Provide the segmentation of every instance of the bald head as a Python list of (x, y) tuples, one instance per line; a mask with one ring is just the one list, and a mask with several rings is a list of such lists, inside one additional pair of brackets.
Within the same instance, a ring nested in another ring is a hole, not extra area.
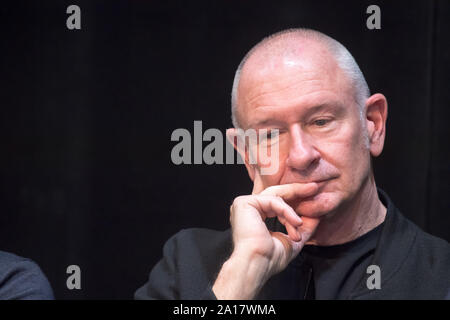
[(289, 29), (272, 35), (263, 39), (248, 52), (239, 65), (235, 75), (232, 92), (232, 119), (234, 127), (242, 127), (242, 121), (240, 114), (242, 93), (251, 86), (253, 79), (267, 79), (276, 77), (279, 72), (281, 76), (283, 68), (295, 68), (299, 72), (321, 72), (325, 75), (336, 78), (340, 77), (350, 85), (354, 99), (361, 111), (370, 93), (363, 75), (354, 59), (345, 47), (335, 40), (317, 31), (306, 29)]

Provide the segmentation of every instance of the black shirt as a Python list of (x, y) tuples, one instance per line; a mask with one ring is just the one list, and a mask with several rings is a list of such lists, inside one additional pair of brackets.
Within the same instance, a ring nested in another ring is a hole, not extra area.
[[(308, 245), (303, 248), (303, 255), (297, 257), (292, 263), (293, 267), (310, 269), (313, 281), (311, 283), (314, 287), (313, 296), (306, 296), (307, 298), (324, 299), (346, 299), (359, 282), (362, 275), (367, 274), (367, 267), (371, 264), (383, 223), (371, 231), (352, 241), (343, 244), (330, 246), (318, 246)], [(305, 279), (304, 283), (308, 283), (308, 279)]]
[[(264, 299), (270, 299), (275, 296), (278, 299), (302, 299), (310, 300), (314, 299), (318, 300), (323, 299), (347, 299), (352, 291), (359, 283), (362, 277), (371, 275), (367, 273), (367, 268), (372, 262), (379, 237), (380, 237), (384, 222), (375, 228), (364, 234), (356, 239), (346, 243), (337, 245), (327, 246), (306, 245), (295, 259), (288, 265), (284, 271), (270, 279), (266, 285), (264, 292), (257, 298)], [(283, 226), (277, 225), (276, 231), (284, 230)]]

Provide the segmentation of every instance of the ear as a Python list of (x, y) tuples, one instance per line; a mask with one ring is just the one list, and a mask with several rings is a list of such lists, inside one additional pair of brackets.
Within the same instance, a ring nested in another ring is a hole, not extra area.
[(366, 102), (366, 118), (370, 149), (371, 155), (375, 157), (379, 156), (383, 150), (386, 131), (386, 123), (388, 112), (387, 100), (383, 94), (377, 93), (368, 98)]
[(239, 143), (238, 144), (238, 139), (242, 139), (244, 138), (239, 135), (238, 129), (234, 128), (226, 129), (226, 133), (227, 139), (233, 146), (239, 154), (243, 160), (251, 180), (254, 181), (256, 172), (257, 169), (256, 169), (255, 165), (250, 164), (249, 157), (248, 149), (246, 144), (245, 141), (239, 141)]

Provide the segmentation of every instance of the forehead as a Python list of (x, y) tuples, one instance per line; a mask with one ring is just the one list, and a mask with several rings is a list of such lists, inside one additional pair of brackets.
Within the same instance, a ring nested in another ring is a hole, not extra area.
[(301, 106), (305, 107), (337, 102), (343, 103), (352, 93), (351, 87), (346, 76), (328, 50), (322, 46), (315, 44), (304, 46), (299, 46), (289, 50), (270, 53), (270, 51), (258, 52), (251, 56), (243, 67), (238, 89), (238, 103), (240, 110), (241, 120), (245, 123), (249, 123), (248, 117), (255, 114), (259, 110), (279, 108), (280, 112), (289, 112), (289, 106), (295, 106), (297, 111)]

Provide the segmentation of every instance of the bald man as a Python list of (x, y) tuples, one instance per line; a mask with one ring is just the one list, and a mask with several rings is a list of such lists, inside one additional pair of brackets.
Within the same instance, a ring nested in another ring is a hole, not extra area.
[[(370, 95), (366, 81), (353, 57), (339, 42), (316, 31), (305, 29), (290, 29), (267, 37), (250, 50), (238, 67), (232, 89), (232, 117), (234, 128), (227, 130), (227, 137), (243, 158), (253, 186), (252, 194), (236, 197), (230, 209), (231, 228), (224, 232), (202, 229), (183, 230), (171, 238), (164, 247), (164, 257), (152, 270), (148, 281), (134, 296), (138, 299), (446, 299), (450, 292), (450, 245), (445, 241), (425, 233), (402, 215), (386, 193), (376, 186), (370, 158), (381, 154), (386, 133), (387, 101), (381, 93)], [(252, 147), (238, 142), (242, 129), (273, 132), (264, 143), (277, 147), (276, 172), (262, 175), (263, 163), (250, 163)]]

